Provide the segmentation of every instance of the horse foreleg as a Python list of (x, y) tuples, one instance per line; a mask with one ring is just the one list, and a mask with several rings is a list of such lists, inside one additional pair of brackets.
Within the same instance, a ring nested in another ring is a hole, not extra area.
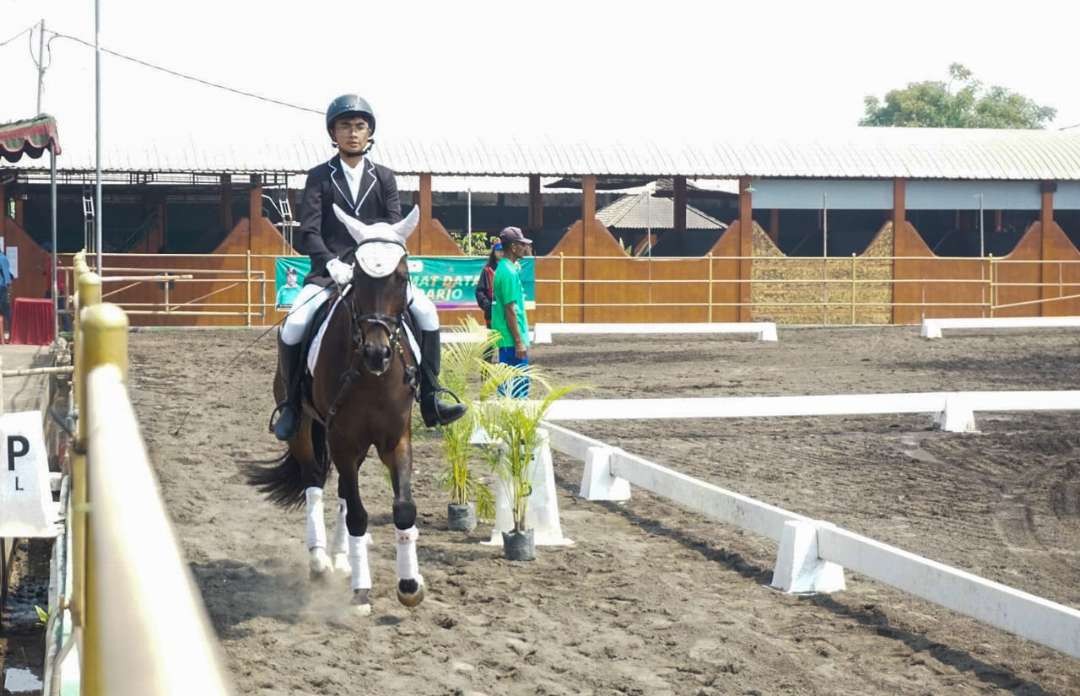
[(359, 460), (341, 447), (336, 448), (331, 444), (331, 455), (339, 474), (339, 494), (345, 501), (344, 527), (347, 531), (347, 558), (351, 575), (350, 586), (353, 592), (351, 603), (358, 614), (366, 615), (371, 613), (370, 594), (372, 583), (368, 554), (371, 538), (367, 532), (368, 516), (359, 494), (358, 483)]
[(425, 592), (423, 577), (419, 572), (416, 545), (416, 541), (419, 534), (415, 524), (416, 518), (416, 507), (411, 494), (411, 475), (412, 469), (410, 440), (406, 434), (391, 451), (380, 451), (380, 457), (389, 470), (394, 493), (393, 514), (396, 538), (396, 566), (398, 579), (397, 594), (399, 600), (404, 606), (415, 607), (423, 601)]

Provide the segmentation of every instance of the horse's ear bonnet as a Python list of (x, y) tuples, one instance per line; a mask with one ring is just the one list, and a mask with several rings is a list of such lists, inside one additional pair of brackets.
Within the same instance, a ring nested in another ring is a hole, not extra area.
[(364, 273), (370, 277), (377, 278), (386, 277), (396, 269), (402, 258), (406, 253), (405, 242), (417, 226), (419, 219), (419, 209), (415, 206), (404, 219), (394, 224), (379, 222), (368, 225), (353, 217), (334, 204), (333, 208), (336, 215), (359, 246), (355, 254), (357, 262)]

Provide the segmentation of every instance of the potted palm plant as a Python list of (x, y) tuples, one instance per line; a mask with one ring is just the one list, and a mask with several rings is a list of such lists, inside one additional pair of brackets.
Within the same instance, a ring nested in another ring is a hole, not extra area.
[[(540, 440), (539, 432), (542, 419), (556, 401), (577, 388), (576, 386), (554, 386), (535, 366), (519, 367), (502, 364), (483, 364), (485, 376), (476, 410), (478, 422), (485, 430), (491, 444), (486, 450), (488, 464), (510, 502), (513, 522), (513, 530), (502, 532), (504, 555), (508, 560), (533, 560), (535, 556), (535, 541), (533, 531), (528, 525), (527, 518), (529, 498), (532, 492), (533, 469), (536, 464), (534, 453)], [(541, 398), (531, 400), (517, 399), (499, 393), (499, 387), (522, 378), (529, 379), (534, 393)]]
[(480, 391), (481, 367), (485, 351), (494, 345), (495, 339), (488, 330), (470, 317), (454, 332), (484, 337), (478, 341), (447, 342), (443, 347), (441, 380), (446, 387), (471, 406), (465, 416), (439, 430), (446, 464), (439, 481), (450, 496), (447, 512), (449, 529), (455, 531), (472, 531), (477, 526), (477, 519), (490, 520), (494, 515), (494, 499), (492, 491), (477, 475), (476, 471), (470, 466), (473, 453), (470, 440), (477, 423), (475, 401)]

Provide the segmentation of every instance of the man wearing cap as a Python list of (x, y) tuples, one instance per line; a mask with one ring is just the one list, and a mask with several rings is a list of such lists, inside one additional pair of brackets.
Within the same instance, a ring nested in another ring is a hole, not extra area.
[[(394, 171), (372, 161), (368, 154), (373, 145), (376, 122), (374, 112), (367, 101), (354, 93), (337, 97), (328, 107), (325, 118), (326, 131), (339, 154), (309, 171), (299, 208), (299, 227), (295, 236), (295, 248), (311, 258), (311, 269), (279, 333), (279, 366), (286, 385), (286, 398), (277, 408), (278, 417), (271, 429), (279, 440), (289, 440), (297, 433), (300, 422), (300, 390), (302, 343), (315, 310), (332, 296), (334, 286), (344, 287), (353, 280), (353, 266), (346, 260), (356, 248), (355, 240), (332, 210), (335, 205), (360, 221), (369, 224), (379, 221), (394, 223), (403, 219)], [(439, 319), (433, 301), (410, 284), (408, 298), (409, 310), (418, 329), (421, 367), (419, 383), (421, 415), (426, 426), (445, 425), (462, 417), (467, 409), (463, 404), (442, 402), (439, 398), (440, 346)]]
[[(521, 230), (516, 227), (507, 227), (500, 234), (504, 257), (499, 263), (494, 276), (491, 328), (499, 333), (499, 362), (515, 366), (529, 366), (528, 355), (529, 337), (523, 287), (520, 275), (520, 259), (528, 254), (532, 240), (524, 237)], [(520, 379), (510, 386), (511, 396), (515, 398), (527, 398), (529, 389), (528, 379)]]

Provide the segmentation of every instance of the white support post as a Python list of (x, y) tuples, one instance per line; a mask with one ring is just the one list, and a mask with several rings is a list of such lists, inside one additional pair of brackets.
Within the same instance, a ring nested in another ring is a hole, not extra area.
[(823, 560), (819, 557), (818, 544), (818, 527), (833, 526), (823, 522), (809, 520), (791, 520), (785, 522), (773, 575), (771, 586), (786, 593), (831, 593), (846, 589), (843, 566)]
[(601, 447), (589, 447), (586, 452), (583, 475), (579, 492), (579, 497), (593, 501), (625, 501), (631, 498), (630, 484), (626, 480), (613, 475), (611, 468), (611, 457), (615, 450), (611, 447), (603, 446)]
[(936, 418), (936, 423), (943, 432), (964, 433), (977, 432), (973, 411), (969, 402), (958, 395), (948, 395), (945, 400), (944, 410)]

